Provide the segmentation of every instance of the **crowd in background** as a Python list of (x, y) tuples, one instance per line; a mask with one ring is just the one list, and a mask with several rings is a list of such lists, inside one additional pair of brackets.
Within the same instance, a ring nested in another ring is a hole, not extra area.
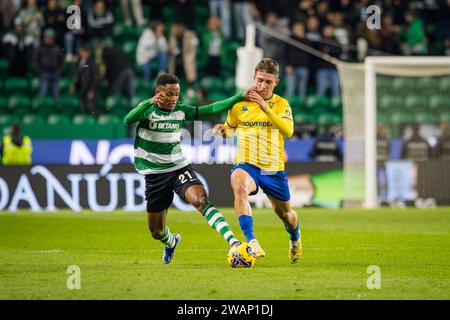
[[(97, 114), (101, 112), (96, 105), (98, 85), (105, 85), (111, 94), (122, 95), (131, 99), (134, 95), (136, 77), (153, 83), (158, 73), (169, 72), (177, 74), (184, 82), (187, 96), (195, 96), (200, 100), (205, 98), (205, 92), (199, 85), (199, 77), (210, 76), (221, 77), (226, 53), (224, 47), (229, 41), (244, 44), (246, 24), (254, 20), (296, 40), (344, 61), (359, 61), (368, 55), (450, 55), (450, 0), (409, 1), (401, 0), (374, 1), (366, 0), (339, 0), (334, 1), (314, 0), (261, 0), (257, 1), (237, 0), (126, 0), (117, 1), (106, 0), (0, 0), (0, 15), (1, 57), (10, 61), (8, 75), (26, 77), (32, 67), (40, 78), (39, 96), (51, 95), (55, 100), (59, 99), (59, 78), (66, 66), (71, 64), (75, 66), (71, 75), (74, 80), (71, 92), (77, 94), (80, 100), (82, 113)], [(335, 97), (340, 95), (339, 77), (333, 64), (308, 54), (273, 37), (257, 32), (257, 45), (264, 49), (264, 56), (276, 59), (281, 65), (281, 76), (285, 85), (282, 94), (288, 98), (296, 96), (305, 99), (310, 94)], [(141, 30), (134, 56), (130, 56), (111, 37), (114, 24), (118, 23), (116, 12), (120, 5), (124, 25), (134, 25)], [(72, 4), (81, 7), (81, 29), (69, 30), (66, 24), (69, 15), (65, 9)], [(368, 7), (374, 4), (379, 6), (382, 12), (380, 29), (371, 29), (367, 27)], [(199, 33), (195, 7), (203, 4), (209, 8), (209, 17), (203, 32)], [(174, 22), (169, 25), (162, 18), (163, 9), (168, 6), (174, 7)], [(156, 64), (157, 70), (151, 67)]]

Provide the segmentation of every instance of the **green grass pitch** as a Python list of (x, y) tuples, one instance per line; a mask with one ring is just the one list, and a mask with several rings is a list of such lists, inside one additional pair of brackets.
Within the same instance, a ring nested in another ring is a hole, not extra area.
[[(430, 210), (388, 209), (370, 211), (348, 210), (297, 209), (301, 218), (304, 253), (301, 263), (291, 265), (288, 260), (288, 237), (279, 220), (270, 209), (254, 209), (255, 232), (267, 254), (266, 258), (258, 261), (253, 269), (231, 269), (226, 262), (227, 245), (198, 213), (170, 210), (168, 220), (171, 230), (182, 234), (182, 240), (170, 265), (162, 264), (162, 244), (152, 239), (147, 230), (145, 213), (94, 213), (90, 212), (74, 213), (63, 211), (58, 213), (38, 214), (28, 212), (14, 213), (0, 213), (0, 299), (266, 299), (450, 299), (450, 211), (448, 207)], [(79, 265), (81, 272), (81, 290), (68, 290), (66, 283), (69, 276), (66, 272), (69, 265)], [(381, 289), (367, 289), (367, 268), (372, 265), (379, 266), (381, 273)], [(243, 237), (231, 209), (222, 209), (238, 238)]]

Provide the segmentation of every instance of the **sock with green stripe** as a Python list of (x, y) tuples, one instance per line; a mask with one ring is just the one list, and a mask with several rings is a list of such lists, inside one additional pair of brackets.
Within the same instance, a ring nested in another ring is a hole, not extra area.
[(165, 226), (164, 233), (158, 240), (160, 241), (171, 248), (175, 245), (175, 239), (173, 234), (171, 233), (169, 228), (167, 227), (169, 226)]
[(228, 242), (230, 246), (237, 242), (238, 242), (222, 214), (221, 215), (220, 211), (211, 204), (207, 204), (204, 208), (201, 213), (205, 218), (210, 226), (214, 229)]

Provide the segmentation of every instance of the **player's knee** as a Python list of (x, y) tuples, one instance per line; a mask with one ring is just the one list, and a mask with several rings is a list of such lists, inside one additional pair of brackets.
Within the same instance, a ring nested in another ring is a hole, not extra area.
[(191, 203), (197, 210), (201, 212), (206, 206), (208, 203), (208, 199), (206, 195), (199, 195), (192, 201), (191, 202)]
[(164, 234), (164, 230), (159, 228), (151, 227), (149, 227), (149, 231), (150, 231), (152, 237), (157, 240), (161, 238)]
[(244, 199), (248, 197), (248, 193), (249, 193), (248, 189), (243, 185), (234, 185), (233, 188), (233, 190), (235, 198), (242, 199)]

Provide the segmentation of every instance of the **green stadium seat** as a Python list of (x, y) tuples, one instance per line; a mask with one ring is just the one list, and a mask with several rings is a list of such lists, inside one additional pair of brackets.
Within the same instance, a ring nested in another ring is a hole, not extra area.
[(440, 117), (440, 121), (445, 122), (450, 122), (450, 112), (445, 112), (441, 114)]
[(43, 116), (35, 115), (25, 115), (22, 119), (22, 124), (25, 126), (44, 125), (45, 125), (46, 122)]
[(436, 86), (436, 80), (430, 77), (421, 77), (417, 79), (415, 83), (417, 91), (418, 90), (420, 90), (424, 92), (428, 92), (433, 91), (435, 86)]
[(403, 99), (401, 96), (389, 95), (385, 94), (387, 95), (382, 95), (379, 100), (378, 106), (380, 110), (385, 111), (396, 110), (402, 107), (403, 103)]
[(309, 96), (306, 100), (306, 105), (305, 105), (307, 109), (326, 108), (330, 107), (329, 106), (329, 101), (328, 97), (320, 96)]
[(7, 105), (8, 110), (12, 113), (15, 113), (17, 109), (24, 109), (29, 110), (30, 108), (30, 100), (27, 96), (19, 95), (11, 95), (8, 100)]
[(404, 108), (408, 111), (414, 112), (415, 111), (424, 110), (427, 105), (426, 98), (427, 97), (416, 95), (407, 95), (404, 99)]
[(394, 125), (405, 123), (403, 124), (411, 123), (414, 121), (412, 113), (401, 111), (396, 111), (391, 114), (391, 121)]
[(68, 94), (70, 90), (70, 87), (74, 84), (74, 80), (70, 78), (66, 77), (63, 77), (59, 79), (59, 84), (60, 92), (64, 94)]
[(297, 124), (311, 124), (315, 122), (315, 118), (313, 115), (306, 113), (300, 112), (296, 112), (298, 113), (294, 113), (294, 123)]
[(235, 93), (236, 89), (235, 78), (234, 76), (230, 76), (232, 77), (227, 77), (224, 82), (223, 87), (225, 91), (231, 95)]
[(392, 80), (392, 90), (395, 92), (403, 92), (407, 91), (411, 92), (411, 91), (414, 87), (414, 81), (415, 81), (412, 77), (411, 79), (407, 78), (399, 77), (397, 77)]
[(109, 96), (106, 100), (106, 109), (108, 110), (112, 110), (118, 108), (129, 108), (129, 104), (128, 100), (124, 97), (120, 96)]
[(419, 112), (414, 115), (414, 118), (415, 122), (420, 123), (435, 123), (439, 122), (439, 116), (433, 113), (427, 112)]
[(341, 122), (341, 120), (339, 116), (335, 114), (327, 113), (323, 114), (321, 114), (318, 119), (318, 125), (321, 126), (326, 126), (335, 125)]
[(305, 100), (298, 96), (295, 96), (287, 99), (293, 111), (293, 113), (297, 113), (301, 111), (300, 110), (304, 109), (305, 105)]
[(54, 114), (52, 114), (48, 116), (47, 120), (47, 124), (50, 125), (56, 125), (60, 126), (61, 125), (68, 126), (70, 123), (70, 121), (68, 117), (64, 115)]
[(85, 125), (94, 126), (96, 123), (95, 118), (91, 116), (83, 114), (77, 114), (73, 119), (73, 124), (78, 125)]
[(429, 110), (434, 112), (437, 111), (446, 107), (450, 108), (450, 97), (447, 97), (443, 95), (433, 95), (429, 98), (428, 109)]
[(121, 119), (116, 116), (112, 115), (100, 115), (97, 120), (98, 124), (102, 125), (106, 124), (123, 125), (123, 123)]
[(200, 86), (204, 88), (207, 91), (218, 91), (223, 90), (224, 85), (222, 80), (220, 78), (211, 76), (205, 76), (200, 82)]
[(212, 91), (208, 93), (208, 98), (213, 101), (217, 101), (227, 99), (229, 96), (221, 91)]
[(114, 40), (120, 41), (134, 39), (137, 37), (137, 31), (134, 25), (128, 25), (121, 23), (116, 23), (113, 27), (112, 33)]
[(390, 115), (386, 113), (382, 113), (378, 112), (377, 115), (377, 122), (380, 123), (387, 125), (390, 124)]
[(153, 92), (155, 88), (152, 82), (145, 80), (146, 79), (137, 78), (134, 83), (135, 87), (135, 90), (146, 90), (146, 92)]
[(12, 115), (0, 115), (0, 127), (7, 127), (13, 124), (14, 123), (20, 123), (20, 119), (18, 116)]
[(31, 104), (31, 108), (34, 114), (43, 114), (56, 113), (57, 111), (55, 102), (53, 98), (49, 97), (37, 97), (32, 100)]
[(342, 100), (340, 96), (336, 96), (338, 97), (332, 97), (330, 101), (330, 108), (333, 110), (341, 110), (342, 108)]
[(196, 105), (198, 101), (198, 99), (196, 95), (192, 96), (186, 95), (183, 98), (183, 103), (185, 103), (191, 105)]
[(40, 89), (40, 79), (37, 77), (33, 77), (30, 81), (30, 94), (34, 96), (38, 94)]
[(124, 42), (122, 46), (123, 51), (131, 57), (135, 57), (135, 54), (137, 46), (137, 42), (133, 40), (129, 40), (125, 42)]
[(80, 106), (80, 102), (77, 96), (71, 95), (64, 95), (59, 99), (58, 104), (61, 110), (63, 111), (66, 109), (73, 109), (78, 111)]
[(450, 90), (450, 76), (445, 76), (447, 77), (442, 77), (439, 82), (439, 87), (442, 93), (448, 93)]
[(6, 79), (4, 84), (4, 88), (3, 88), (6, 95), (17, 94), (19, 94), (28, 95), (29, 89), (29, 84), (27, 79), (23, 78), (19, 78), (15, 77), (17, 78), (10, 78)]

